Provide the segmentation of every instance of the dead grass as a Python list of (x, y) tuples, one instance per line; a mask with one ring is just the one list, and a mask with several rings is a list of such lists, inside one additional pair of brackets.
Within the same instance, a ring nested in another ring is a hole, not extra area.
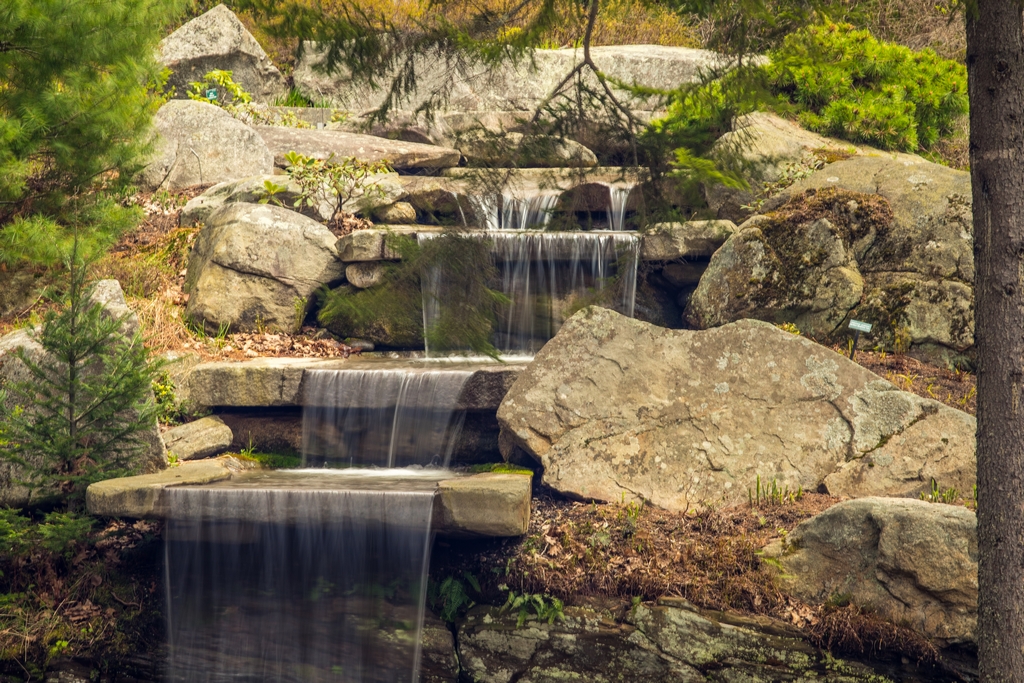
[(501, 605), (507, 591), (550, 596), (572, 605), (612, 605), (623, 619), (632, 600), (652, 601), (665, 597), (680, 597), (701, 609), (771, 617), (796, 627), (814, 644), (836, 654), (905, 657), (925, 664), (936, 663), (939, 655), (934, 646), (910, 630), (852, 606), (808, 605), (782, 592), (776, 584), (776, 568), (761, 559), (760, 548), (792, 531), (798, 524), (841, 500), (822, 494), (804, 494), (799, 500), (717, 509), (709, 508), (684, 514), (643, 506), (572, 502), (542, 494), (534, 498), (528, 533), (520, 539), (454, 544), (435, 554), (431, 575), (436, 580), (470, 574), (481, 585), (476, 600)]
[(469, 570), (482, 580), (505, 584), (517, 592), (543, 593), (571, 602), (590, 596), (653, 599), (665, 596), (681, 597), (700, 607), (718, 610), (730, 609), (753, 614), (781, 614), (788, 601), (775, 585), (772, 569), (760, 560), (758, 550), (780, 534), (839, 500), (824, 495), (807, 494), (797, 502), (782, 505), (742, 506), (721, 510), (708, 508), (687, 514), (634, 505), (603, 505), (564, 501), (542, 496), (535, 498), (527, 535), (482, 551), (476, 547), (469, 555), (447, 554), (453, 573)]
[[(906, 355), (867, 351), (857, 351), (854, 358), (857, 363), (881, 376), (901, 390), (911, 392), (923, 397), (937, 400), (949, 406), (976, 415), (977, 396), (975, 375), (965, 370), (948, 369), (916, 359)], [(834, 349), (839, 353), (844, 353), (844, 349), (836, 345)]]

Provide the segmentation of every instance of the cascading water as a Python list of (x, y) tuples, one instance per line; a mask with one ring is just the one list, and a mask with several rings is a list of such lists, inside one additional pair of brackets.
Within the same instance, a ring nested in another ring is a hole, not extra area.
[(538, 192), (528, 196), (522, 197), (509, 193), (486, 195), (474, 198), (473, 202), (480, 219), (480, 227), (489, 230), (544, 230), (550, 222), (551, 215), (559, 199), (559, 194), (550, 192)]
[(465, 412), (456, 409), (460, 393), (473, 371), (456, 369), (432, 370), (372, 370), (308, 371), (305, 376), (303, 423), (303, 457), (305, 466), (361, 466), (402, 467), (411, 465), (445, 467), (449, 465), (452, 449), (465, 417)]
[[(599, 232), (549, 233), (533, 231), (491, 231), (478, 237), (490, 241), (492, 258), (499, 274), (498, 280), (490, 285), (511, 300), (499, 312), (493, 344), (503, 353), (534, 353), (555, 334), (570, 312), (587, 303), (601, 303), (632, 317), (635, 303), (639, 241), (636, 235), (628, 233)], [(443, 288), (446, 282), (442, 266), (436, 266), (423, 280), (424, 329), (429, 331), (439, 318), (441, 302), (447, 300)], [(435, 239), (434, 235), (428, 233), (419, 235), (420, 240)]]
[(629, 198), (634, 186), (632, 185), (609, 185), (610, 200), (609, 213), (609, 228), (614, 231), (624, 231), (626, 209)]
[(460, 369), (308, 371), (305, 382), (304, 460), (307, 464), (377, 466), (413, 465), (404, 469), (315, 469), (245, 472), (224, 483), (168, 489), (167, 574), (170, 681), (327, 681), (347, 683), (414, 683), (418, 678), (420, 641), (431, 540), (431, 521), (436, 481), (454, 476), (446, 467), (464, 415), (455, 407), (470, 372)]

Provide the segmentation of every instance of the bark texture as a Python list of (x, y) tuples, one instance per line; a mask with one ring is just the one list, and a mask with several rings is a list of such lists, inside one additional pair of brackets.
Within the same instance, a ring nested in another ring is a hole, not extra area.
[(967, 51), (970, 104), (970, 144), (976, 265), (976, 338), (978, 362), (978, 431), (977, 435), (979, 570), (979, 661), (982, 681), (1024, 681), (1024, 405), (1024, 165), (1024, 30), (1020, 0), (977, 0), (968, 4)]

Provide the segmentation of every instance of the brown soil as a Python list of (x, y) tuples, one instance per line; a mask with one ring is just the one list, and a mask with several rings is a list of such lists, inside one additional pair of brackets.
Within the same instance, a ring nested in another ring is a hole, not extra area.
[[(937, 400), (949, 406), (974, 415), (976, 411), (976, 377), (971, 373), (964, 370), (945, 368), (901, 354), (889, 354), (882, 352), (857, 351), (854, 361), (894, 384), (898, 389), (911, 392), (923, 397)], [(845, 352), (839, 347), (834, 347), (837, 352)]]

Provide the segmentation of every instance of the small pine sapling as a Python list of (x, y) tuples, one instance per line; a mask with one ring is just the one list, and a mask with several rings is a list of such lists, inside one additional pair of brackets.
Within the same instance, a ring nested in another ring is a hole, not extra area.
[(157, 410), (151, 388), (160, 371), (160, 363), (151, 360), (140, 333), (124, 332), (124, 320), (107, 313), (101, 304), (92, 300), (86, 286), (84, 265), (74, 256), (69, 261), (70, 285), (61, 309), (48, 312), (39, 328), (30, 333), (44, 353), (30, 352), (23, 347), (15, 353), (27, 372), (27, 379), (7, 385), (7, 401), (0, 400), (0, 460), (15, 464), (23, 484), (35, 500), (61, 494), (69, 511), (82, 510), (86, 489), (92, 482), (136, 472), (139, 453), (149, 445), (143, 433), (154, 428)]

